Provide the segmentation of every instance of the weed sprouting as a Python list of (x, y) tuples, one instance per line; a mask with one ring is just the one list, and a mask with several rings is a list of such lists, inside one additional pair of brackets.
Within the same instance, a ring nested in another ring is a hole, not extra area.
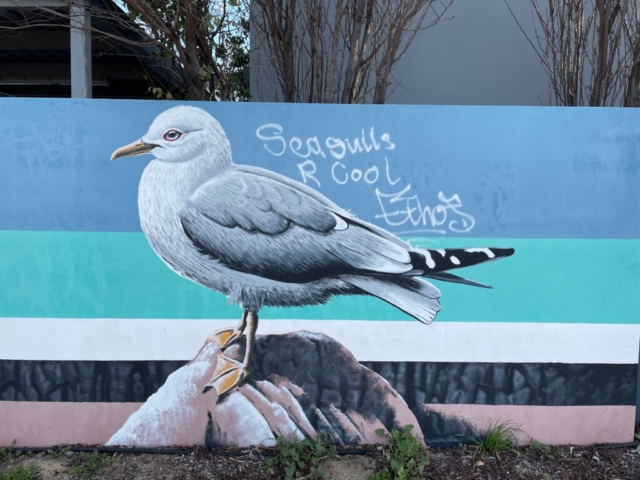
[(299, 478), (308, 478), (317, 479), (323, 477), (324, 473), (321, 468), (320, 463), (323, 459), (337, 456), (337, 452), (334, 445), (321, 436), (318, 436), (312, 439), (293, 440), (282, 437), (277, 437), (277, 443), (275, 447), (275, 456), (266, 462), (266, 468), (277, 468), (285, 477), (288, 480)]
[(7, 460), (19, 455), (19, 454), (20, 453), (15, 451), (15, 447), (16, 441), (14, 440), (9, 447), (0, 447), (0, 460)]
[(384, 455), (384, 463), (374, 475), (368, 478), (370, 480), (410, 480), (419, 479), (424, 471), (425, 467), (430, 464), (430, 460), (425, 454), (424, 447), (417, 437), (411, 434), (413, 427), (412, 425), (407, 425), (400, 429), (387, 433), (384, 429), (375, 430), (378, 435), (387, 439), (388, 443), (383, 449)]
[(552, 449), (550, 445), (542, 443), (532, 438), (531, 437), (529, 447), (533, 450), (539, 452), (543, 456), (551, 460), (555, 459), (555, 457), (552, 453)]
[(76, 465), (69, 469), (70, 474), (77, 477), (82, 480), (89, 480), (96, 474), (101, 474), (104, 468), (114, 463), (117, 459), (107, 454), (103, 454), (96, 451), (89, 453), (83, 453), (76, 457), (75, 461)]
[(70, 450), (71, 452), (71, 447), (69, 446), (59, 446), (61, 447), (47, 449), (46, 454), (51, 458), (58, 458), (62, 456), (65, 456)]
[(5, 473), (0, 475), (0, 480), (37, 480), (40, 476), (40, 470), (34, 465), (27, 467), (20, 465), (10, 469)]

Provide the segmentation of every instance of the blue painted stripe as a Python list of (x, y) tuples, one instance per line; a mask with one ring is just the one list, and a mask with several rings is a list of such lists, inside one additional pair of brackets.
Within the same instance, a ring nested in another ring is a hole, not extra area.
[[(168, 318), (225, 319), (239, 317), (239, 308), (227, 305), (223, 296), (187, 281), (169, 270), (154, 254), (141, 233), (23, 232), (0, 231), (0, 317), (99, 318)], [(460, 274), (493, 286), (493, 290), (436, 282), (442, 293), (442, 309), (436, 321), (596, 323), (640, 323), (636, 300), (640, 297), (640, 240), (449, 239), (438, 241), (412, 238), (412, 244), (437, 248), (445, 246), (512, 246), (516, 252), (513, 257), (468, 268)], [(340, 297), (325, 306), (281, 309), (268, 308), (261, 311), (261, 319), (308, 319), (409, 320), (407, 316), (382, 301), (368, 297)]]
[[(236, 162), (262, 166), (300, 180), (300, 164), (319, 182), (306, 177), (309, 184), (364, 219), (404, 234), (493, 238), (640, 238), (640, 218), (635, 210), (640, 203), (640, 109), (590, 109), (467, 107), (362, 106), (207, 103), (200, 104), (219, 119), (229, 135)], [(117, 147), (140, 138), (156, 115), (176, 102), (43, 99), (0, 99), (0, 230), (97, 231), (131, 232), (140, 231), (136, 207), (137, 184), (147, 159), (138, 158), (109, 163), (109, 156)], [(336, 164), (341, 149), (335, 142), (349, 140), (354, 149), (356, 139), (372, 151), (348, 154)], [(308, 138), (317, 138), (322, 151), (305, 159)]]

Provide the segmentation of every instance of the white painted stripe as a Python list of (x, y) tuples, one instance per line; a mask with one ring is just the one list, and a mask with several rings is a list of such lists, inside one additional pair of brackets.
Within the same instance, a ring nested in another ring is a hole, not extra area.
[[(638, 363), (640, 325), (614, 324), (502, 323), (436, 322), (430, 325), (413, 322), (342, 320), (265, 320), (260, 322), (258, 334), (276, 334), (303, 330), (324, 333), (342, 343), (361, 361), (493, 362), (498, 363), (515, 362), (544, 363), (629, 364)], [(39, 318), (0, 318), (0, 358), (18, 360), (189, 360), (195, 355), (208, 336), (217, 330), (234, 326), (238, 320), (63, 319)]]

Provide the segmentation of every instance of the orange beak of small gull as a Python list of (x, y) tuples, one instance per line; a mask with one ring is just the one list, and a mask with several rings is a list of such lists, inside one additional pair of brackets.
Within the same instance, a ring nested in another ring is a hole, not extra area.
[(158, 145), (142, 142), (144, 141), (140, 140), (120, 148), (113, 152), (111, 157), (111, 161), (123, 157), (134, 156), (142, 154), (147, 153)]

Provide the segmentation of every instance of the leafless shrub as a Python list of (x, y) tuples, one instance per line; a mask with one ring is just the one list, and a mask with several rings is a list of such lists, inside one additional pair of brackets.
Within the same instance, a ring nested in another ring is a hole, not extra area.
[(528, 35), (509, 5), (508, 0), (504, 0), (513, 17), (542, 62), (549, 79), (550, 100), (553, 104), (568, 106), (640, 106), (640, 3), (636, 0), (530, 0), (535, 29), (535, 36)]
[(319, 103), (384, 103), (390, 93), (389, 88), (397, 83), (392, 76), (392, 71), (418, 33), (441, 22), (454, 0), (251, 0), (251, 21), (252, 37), (259, 55), (257, 62), (252, 59), (252, 74), (270, 81), (275, 87), (273, 95), (277, 101)]

